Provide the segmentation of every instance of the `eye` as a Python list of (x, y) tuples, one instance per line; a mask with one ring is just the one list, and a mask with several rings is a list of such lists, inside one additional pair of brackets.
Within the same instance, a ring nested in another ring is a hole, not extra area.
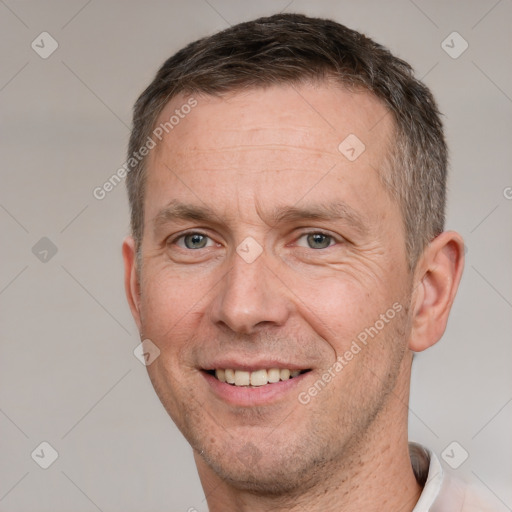
[(301, 236), (297, 241), (297, 245), (304, 247), (304, 245), (299, 243), (299, 240), (306, 239), (306, 247), (313, 249), (324, 249), (330, 246), (335, 244), (334, 237), (325, 233), (321, 232), (316, 232), (312, 233), (307, 233)]
[(187, 233), (176, 238), (173, 243), (184, 249), (190, 249), (192, 250), (197, 249), (201, 249), (213, 245), (213, 241), (207, 236), (201, 233), (194, 232), (192, 233)]

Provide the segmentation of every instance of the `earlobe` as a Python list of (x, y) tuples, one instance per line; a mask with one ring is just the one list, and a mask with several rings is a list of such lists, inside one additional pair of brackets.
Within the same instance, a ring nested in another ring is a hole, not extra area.
[(449, 231), (442, 233), (432, 241), (424, 251), (418, 263), (415, 275), (413, 298), (413, 309), (412, 328), (409, 343), (409, 348), (414, 351), (423, 351), (436, 343), (444, 333), (447, 323), (449, 314), (461, 279), (464, 263), (464, 245), (462, 237), (458, 233)]
[(123, 242), (122, 251), (124, 263), (124, 280), (126, 296), (134, 319), (140, 332), (141, 328), (140, 313), (140, 291), (139, 276), (137, 271), (135, 242), (132, 236), (127, 236)]

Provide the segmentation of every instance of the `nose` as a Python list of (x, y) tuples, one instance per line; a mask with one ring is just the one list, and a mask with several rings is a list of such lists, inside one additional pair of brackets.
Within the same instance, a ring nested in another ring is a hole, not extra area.
[(227, 326), (234, 332), (242, 334), (253, 334), (263, 327), (280, 326), (284, 325), (290, 314), (291, 302), (289, 298), (290, 292), (269, 265), (264, 251), (256, 260), (248, 263), (237, 253), (233, 254), (231, 268), (219, 284), (220, 288), (211, 305), (211, 319), (215, 324)]

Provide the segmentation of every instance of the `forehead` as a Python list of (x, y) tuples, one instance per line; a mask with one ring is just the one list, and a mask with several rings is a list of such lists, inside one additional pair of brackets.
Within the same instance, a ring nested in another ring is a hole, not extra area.
[(330, 84), (308, 84), (299, 86), (285, 85), (230, 93), (219, 97), (203, 95), (174, 97), (164, 108), (155, 126), (167, 126), (161, 141), (149, 155), (146, 195), (147, 219), (152, 217), (154, 208), (176, 198), (217, 208), (236, 197), (239, 203), (253, 202), (260, 212), (282, 203), (295, 204), (307, 195), (312, 200), (321, 201), (332, 195), (344, 195), (364, 207), (369, 195), (382, 195), (383, 187), (378, 175), (383, 170), (393, 131), (392, 117), (379, 99), (367, 92), (355, 92)]
[[(162, 151), (178, 156), (192, 149), (198, 155), (203, 151), (224, 149), (228, 150), (235, 145), (242, 146), (286, 145), (293, 142), (305, 150), (323, 151), (339, 156), (339, 144), (349, 135), (354, 135), (365, 143), (366, 156), (378, 156), (390, 142), (393, 129), (392, 117), (381, 101), (368, 91), (350, 91), (340, 85), (320, 82), (302, 85), (284, 85), (230, 92), (221, 96), (197, 95), (192, 97), (179, 95), (172, 99), (162, 111), (156, 122), (156, 126), (167, 126), (168, 130), (164, 130), (162, 143), (158, 144), (156, 154)], [(192, 110), (188, 106), (192, 100), (196, 105)]]

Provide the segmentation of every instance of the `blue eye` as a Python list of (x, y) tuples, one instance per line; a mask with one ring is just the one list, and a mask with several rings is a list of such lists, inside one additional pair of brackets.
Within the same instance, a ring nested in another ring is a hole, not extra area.
[(316, 232), (314, 233), (310, 233), (302, 235), (299, 240), (306, 238), (307, 243), (307, 247), (313, 249), (324, 249), (334, 244), (335, 242), (334, 238), (330, 235), (320, 232)]
[(209, 241), (212, 242), (209, 237), (203, 234), (199, 233), (189, 233), (183, 235), (176, 239), (176, 244), (182, 248), (191, 249), (201, 249), (207, 247)]

